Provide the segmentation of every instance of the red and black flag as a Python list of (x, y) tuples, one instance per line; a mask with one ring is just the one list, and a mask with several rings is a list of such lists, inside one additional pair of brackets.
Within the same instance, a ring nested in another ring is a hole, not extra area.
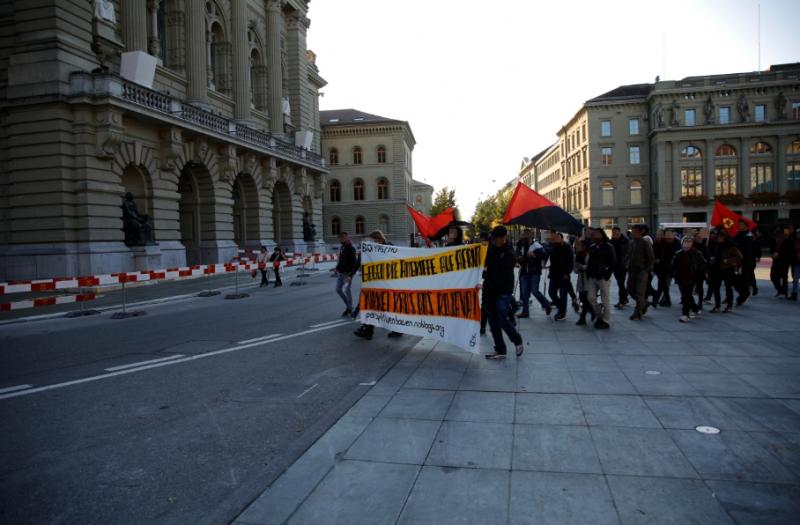
[(713, 226), (722, 226), (730, 236), (735, 236), (738, 231), (738, 221), (744, 221), (747, 225), (749, 230), (753, 230), (759, 225), (750, 219), (736, 213), (731, 210), (718, 201), (715, 204), (710, 224)]
[(436, 239), (438, 234), (440, 236), (447, 232), (439, 234), (451, 224), (454, 220), (454, 208), (448, 208), (432, 218), (423, 213), (418, 211), (407, 205), (408, 210), (412, 217), (421, 235), (426, 238), (432, 239)]
[(503, 223), (509, 225), (520, 225), (548, 230), (553, 230), (578, 235), (583, 231), (584, 225), (570, 214), (552, 202), (523, 183), (519, 182), (510, 201), (503, 218)]

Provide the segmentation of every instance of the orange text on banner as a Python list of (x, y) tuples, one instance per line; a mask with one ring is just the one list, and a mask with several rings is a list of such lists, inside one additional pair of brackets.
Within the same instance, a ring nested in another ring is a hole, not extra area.
[(410, 315), (450, 317), (475, 321), (480, 321), (479, 289), (414, 290), (372, 289), (366, 288), (361, 291), (359, 306), (362, 311), (376, 311)]

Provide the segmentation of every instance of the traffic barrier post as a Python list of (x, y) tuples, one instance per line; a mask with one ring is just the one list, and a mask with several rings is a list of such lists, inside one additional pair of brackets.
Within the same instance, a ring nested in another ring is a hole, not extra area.
[(122, 287), (122, 311), (114, 313), (111, 317), (111, 319), (124, 319), (128, 318), (141, 316), (146, 314), (146, 312), (140, 310), (136, 311), (127, 311), (127, 294), (126, 289), (127, 275), (123, 274), (121, 281)]
[(210, 280), (211, 276), (211, 272), (208, 271), (208, 266), (204, 271), (206, 275), (205, 281), (206, 285), (206, 290), (198, 294), (197, 297), (210, 297), (215, 296), (220, 294), (222, 292), (215, 290), (211, 289), (211, 285)]
[(101, 311), (94, 309), (86, 309), (85, 304), (86, 300), (83, 291), (83, 287), (78, 287), (78, 295), (76, 299), (79, 303), (79, 310), (70, 312), (64, 315), (65, 318), (73, 318), (82, 317), (99, 314)]
[(246, 293), (241, 293), (239, 290), (239, 281), (238, 277), (239, 273), (239, 269), (240, 265), (237, 261), (233, 266), (234, 268), (233, 273), (234, 271), (235, 285), (235, 290), (233, 294), (228, 294), (224, 297), (229, 300), (236, 299), (240, 299), (245, 298), (250, 296)]

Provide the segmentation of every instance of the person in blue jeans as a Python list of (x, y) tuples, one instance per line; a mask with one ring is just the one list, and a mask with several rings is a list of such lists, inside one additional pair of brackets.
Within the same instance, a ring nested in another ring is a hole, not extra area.
[(342, 315), (344, 317), (351, 315), (353, 311), (353, 306), (351, 288), (352, 279), (358, 269), (358, 257), (355, 248), (350, 240), (347, 232), (340, 232), (339, 239), (341, 244), (338, 261), (335, 270), (337, 278), (336, 292), (342, 299), (345, 304), (346, 308)]
[(519, 265), (520, 297), (522, 304), (522, 313), (516, 317), (521, 318), (526, 318), (530, 316), (529, 310), (530, 296), (533, 295), (549, 316), (551, 312), (551, 306), (539, 289), (542, 271), (542, 267), (547, 259), (547, 253), (542, 245), (532, 238), (532, 233), (531, 229), (526, 229), (517, 243), (516, 250), (517, 261)]
[(515, 346), (517, 356), (521, 356), (524, 349), (522, 338), (509, 319), (509, 315), (512, 305), (512, 296), (514, 289), (514, 271), (516, 264), (516, 258), (514, 250), (507, 238), (507, 229), (503, 226), (497, 226), (492, 230), (491, 239), (491, 246), (487, 254), (483, 287), (487, 316), (494, 343), (494, 352), (485, 356), (489, 359), (494, 360), (506, 359), (506, 347), (503, 335), (504, 331)]
[(548, 253), (550, 261), (550, 267), (549, 274), (550, 282), (548, 292), (550, 297), (557, 309), (557, 313), (554, 317), (554, 321), (564, 321), (566, 317), (567, 300), (569, 285), (571, 284), (570, 275), (573, 270), (574, 261), (572, 249), (564, 240), (563, 234), (556, 232), (551, 232)]

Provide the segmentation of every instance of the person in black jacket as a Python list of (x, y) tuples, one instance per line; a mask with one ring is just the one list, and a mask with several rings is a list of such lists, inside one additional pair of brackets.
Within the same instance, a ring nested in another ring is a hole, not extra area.
[(346, 305), (346, 309), (342, 314), (343, 318), (351, 315), (353, 308), (351, 288), (352, 278), (358, 269), (357, 254), (347, 232), (343, 232), (339, 234), (339, 239), (341, 244), (338, 263), (335, 269), (337, 276), (336, 292), (342, 299)]
[(504, 359), (506, 355), (506, 346), (503, 337), (504, 331), (515, 346), (517, 356), (522, 355), (524, 348), (522, 338), (509, 319), (514, 289), (516, 258), (514, 250), (507, 238), (507, 229), (503, 226), (496, 226), (492, 231), (491, 243), (493, 247), (487, 254), (485, 274), (483, 285), (487, 316), (494, 343), (494, 352), (485, 356), (489, 359)]
[(756, 281), (754, 272), (756, 266), (753, 237), (748, 228), (748, 224), (744, 221), (740, 220), (738, 223), (738, 231), (733, 239), (733, 243), (739, 250), (743, 257), (739, 275), (737, 279), (736, 287), (738, 288), (737, 306), (743, 305), (751, 294), (751, 287), (755, 290), (754, 294), (757, 294)]
[(702, 228), (698, 230), (697, 234), (694, 238), (693, 242), (695, 250), (700, 253), (704, 260), (703, 273), (702, 278), (695, 280), (695, 289), (694, 291), (698, 296), (697, 304), (702, 307), (704, 296), (704, 284), (708, 279), (707, 270), (711, 262), (711, 253), (709, 249), (708, 229)]
[(571, 284), (570, 275), (573, 270), (574, 259), (571, 247), (565, 242), (562, 234), (552, 231), (550, 238), (549, 249), (550, 269), (549, 273), (550, 283), (548, 292), (551, 300), (557, 308), (557, 313), (553, 320), (558, 321), (564, 321), (566, 317), (568, 289), (568, 285)]
[[(353, 334), (364, 339), (371, 340), (374, 334), (375, 325), (363, 324)], [(388, 241), (382, 231), (376, 230), (369, 234), (369, 239), (374, 243), (391, 246), (393, 244)], [(400, 337), (404, 334), (394, 331), (390, 331), (387, 337), (394, 338)], [(358, 304), (352, 314), (354, 318), (358, 318), (358, 313), (360, 309), (360, 304)], [(357, 268), (360, 268), (360, 256), (359, 256)]]
[[(586, 287), (587, 297), (597, 319), (594, 326), (598, 329), (608, 329), (611, 316), (610, 281), (616, 266), (616, 259), (614, 247), (608, 242), (608, 238), (603, 228), (596, 228), (591, 231), (593, 244), (590, 246), (586, 274), (587, 278)], [(597, 302), (597, 293), (599, 289), (603, 305), (602, 313)]]
[(274, 287), (282, 286), (282, 283), (280, 275), (280, 265), (275, 265), (274, 263), (279, 263), (285, 260), (282, 250), (279, 246), (275, 246), (273, 253), (269, 256), (269, 262), (273, 263), (273, 267), (274, 272), (276, 281)]
[(671, 306), (670, 288), (672, 277), (671, 271), (672, 269), (671, 265), (673, 256), (680, 248), (680, 242), (676, 239), (674, 231), (670, 230), (666, 230), (662, 238), (653, 245), (654, 254), (656, 259), (654, 267), (654, 271), (658, 279), (658, 285), (655, 296), (653, 298), (653, 306), (662, 306), (667, 307)]
[(551, 312), (551, 307), (539, 289), (542, 267), (548, 258), (543, 246), (532, 238), (532, 230), (525, 230), (516, 246), (516, 255), (519, 266), (520, 298), (522, 305), (522, 313), (517, 317), (522, 318), (530, 317), (529, 311), (530, 295), (534, 296), (549, 316)]
[(689, 322), (690, 318), (696, 317), (700, 313), (701, 303), (695, 303), (693, 294), (698, 281), (703, 279), (706, 262), (701, 252), (697, 250), (695, 240), (689, 236), (685, 236), (682, 241), (682, 250), (676, 253), (672, 261), (672, 270), (675, 281), (678, 285), (681, 295), (682, 315), (679, 322)]
[(627, 236), (623, 235), (620, 228), (616, 226), (612, 228), (612, 237), (610, 241), (615, 250), (616, 264), (614, 270), (614, 275), (619, 291), (619, 298), (618, 302), (615, 306), (618, 308), (622, 308), (627, 305), (629, 301), (626, 286), (626, 281), (628, 258), (630, 247), (630, 242)]

